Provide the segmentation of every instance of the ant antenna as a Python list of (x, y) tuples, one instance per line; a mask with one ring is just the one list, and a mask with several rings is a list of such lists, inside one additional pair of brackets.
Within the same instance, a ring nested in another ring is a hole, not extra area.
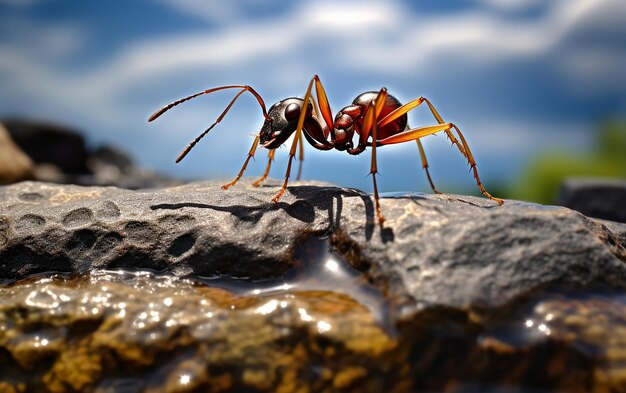
[(225, 89), (239, 88), (243, 89), (238, 92), (218, 118), (216, 121), (190, 143), (181, 153), (176, 160), (176, 163), (180, 162), (198, 142), (222, 120), (238, 98), (245, 92), (247, 91), (254, 95), (261, 107), (264, 116), (266, 120), (271, 120), (267, 112), (264, 101), (261, 97), (252, 87), (245, 85), (228, 85), (202, 91), (171, 103), (165, 106), (157, 111), (149, 117), (148, 121), (151, 122), (159, 117), (168, 110), (180, 104), (202, 95)]

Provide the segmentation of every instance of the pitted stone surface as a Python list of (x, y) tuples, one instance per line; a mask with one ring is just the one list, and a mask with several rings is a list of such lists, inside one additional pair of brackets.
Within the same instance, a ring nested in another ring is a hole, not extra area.
[(496, 207), (490, 200), (467, 196), (415, 194), (384, 198), (381, 202), (386, 221), (382, 230), (376, 223), (373, 200), (370, 195), (354, 190), (319, 184), (293, 182), (277, 206), (270, 201), (278, 190), (275, 183), (254, 189), (247, 179), (225, 192), (217, 182), (200, 182), (161, 190), (133, 191), (109, 187), (79, 187), (27, 182), (0, 188), (0, 277), (11, 279), (47, 271), (82, 272), (99, 268), (143, 268), (203, 276), (225, 275), (255, 279), (279, 276), (291, 267), (293, 251), (305, 236), (330, 235), (332, 246), (355, 266), (367, 272), (369, 279), (403, 305), (403, 312), (411, 313), (427, 305), (438, 304), (457, 307), (474, 306), (499, 306), (516, 297), (545, 286), (577, 287), (604, 284), (621, 288), (626, 287), (626, 256), (623, 225), (611, 223), (608, 227), (569, 209), (512, 201)]

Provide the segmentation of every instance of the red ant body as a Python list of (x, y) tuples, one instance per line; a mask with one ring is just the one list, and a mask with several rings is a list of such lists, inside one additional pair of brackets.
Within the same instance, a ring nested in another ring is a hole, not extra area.
[[(152, 121), (174, 106), (199, 96), (221, 90), (234, 88), (241, 89), (214, 123), (185, 148), (175, 162), (180, 162), (199, 140), (221, 121), (238, 98), (247, 91), (254, 95), (262, 109), (265, 120), (260, 132), (256, 137), (241, 170), (235, 179), (221, 188), (228, 189), (240, 179), (259, 144), (270, 150), (268, 163), (264, 175), (253, 184), (257, 186), (267, 178), (276, 149), (287, 141), (290, 136), (295, 133), (289, 154), (289, 160), (283, 186), (272, 200), (276, 204), (287, 188), (293, 159), (299, 147), (301, 163), (303, 158), (303, 148), (302, 135), (315, 149), (347, 151), (351, 155), (361, 154), (368, 147), (372, 148), (371, 172), (373, 180), (376, 212), (380, 225), (384, 220), (380, 206), (376, 180), (377, 167), (376, 147), (415, 140), (418, 146), (422, 162), (432, 189), (438, 194), (428, 171), (428, 164), (420, 138), (443, 131), (468, 161), (479, 189), (485, 196), (501, 205), (504, 201), (490, 195), (483, 186), (478, 175), (475, 160), (463, 135), (453, 123), (445, 123), (430, 101), (422, 96), (403, 105), (383, 88), (378, 92), (367, 92), (360, 95), (348, 106), (339, 111), (333, 120), (327, 97), (319, 78), (316, 74), (310, 81), (303, 100), (299, 98), (288, 98), (275, 104), (267, 111), (263, 99), (252, 87), (241, 85), (229, 85), (206, 90), (174, 102), (160, 109), (148, 119)], [(407, 127), (407, 113), (425, 102), (439, 124), (411, 129)], [(353, 139), (355, 132), (358, 136), (358, 143), (354, 145)], [(311, 96), (314, 84), (317, 101)], [(306, 102), (308, 102), (306, 111), (301, 110)], [(458, 135), (458, 139), (454, 136), (453, 130)]]

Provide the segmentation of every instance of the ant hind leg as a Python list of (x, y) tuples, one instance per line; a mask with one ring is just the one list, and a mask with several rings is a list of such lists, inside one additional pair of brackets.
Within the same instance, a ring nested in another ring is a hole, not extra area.
[(431, 188), (435, 194), (442, 194), (441, 192), (436, 189), (433, 181), (430, 175), (429, 170), (429, 166), (425, 153), (423, 146), (419, 138), (418, 140), (417, 138), (416, 142), (419, 149), (421, 159), (423, 168), (425, 171)]

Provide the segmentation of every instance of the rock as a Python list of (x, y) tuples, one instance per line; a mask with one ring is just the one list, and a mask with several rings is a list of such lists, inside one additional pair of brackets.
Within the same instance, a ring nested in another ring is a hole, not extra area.
[[(255, 189), (248, 179), (225, 192), (215, 182), (203, 182), (159, 190), (130, 191), (111, 187), (81, 187), (28, 182), (0, 188), (0, 275), (6, 283), (0, 290), (0, 391), (286, 391), (337, 392), (498, 391), (525, 388), (567, 391), (617, 391), (626, 384), (623, 360), (626, 337), (623, 295), (626, 284), (625, 226), (613, 222), (608, 226), (569, 209), (509, 201), (501, 207), (479, 197), (415, 194), (384, 198), (381, 202), (387, 220), (382, 230), (376, 223), (372, 197), (359, 191), (321, 184), (293, 182), (277, 206), (269, 202), (278, 189), (275, 183)], [(366, 274), (340, 274), (344, 261)], [(144, 269), (159, 270), (169, 274), (159, 276)], [(125, 267), (127, 272), (100, 270)], [(335, 274), (335, 282), (320, 273)], [(31, 275), (48, 271), (42, 278)]]
[(102, 146), (90, 153), (87, 159), (87, 165), (93, 175), (85, 176), (75, 177), (71, 183), (82, 185), (109, 185), (131, 189), (151, 188), (173, 186), (182, 184), (182, 182), (157, 173), (151, 170), (137, 167), (127, 153), (121, 149), (107, 146)]
[(608, 179), (577, 179), (573, 178), (565, 181), (561, 186), (557, 199), (556, 204), (564, 206), (578, 211), (588, 216), (617, 222), (626, 223), (626, 180)]
[(48, 122), (13, 118), (2, 120), (16, 144), (37, 164), (44, 163), (52, 164), (59, 168), (63, 173), (74, 174), (83, 174), (88, 172), (86, 166), (87, 151), (84, 139), (77, 130)]
[(143, 268), (166, 271), (179, 275), (219, 276), (224, 275), (257, 279), (280, 276), (291, 267), (292, 256), (300, 242), (308, 236), (328, 234), (333, 247), (354, 266), (367, 271), (371, 280), (403, 303), (403, 313), (409, 315), (427, 305), (498, 307), (512, 299), (536, 289), (552, 285), (579, 287), (600, 284), (622, 288), (626, 286), (626, 251), (618, 236), (605, 226), (569, 209), (509, 201), (503, 206), (496, 206), (489, 200), (464, 196), (416, 194), (382, 199), (382, 207), (387, 220), (383, 231), (375, 223), (372, 197), (359, 191), (329, 186), (293, 182), (278, 205), (269, 202), (278, 189), (274, 186), (253, 188), (247, 180), (224, 192), (217, 183), (203, 182), (160, 190), (136, 192), (114, 188), (66, 186), (27, 182), (0, 189), (0, 278), (18, 278), (41, 272), (52, 271), (81, 273), (100, 268)]
[(410, 369), (405, 366), (407, 354), (389, 334), (382, 329), (367, 309), (345, 294), (323, 291), (302, 291), (279, 295), (238, 295), (226, 290), (196, 285), (191, 281), (145, 273), (114, 274), (94, 272), (87, 277), (70, 279), (61, 277), (39, 280), (0, 290), (0, 391), (10, 391), (6, 385), (27, 387), (26, 391), (53, 392), (78, 391), (163, 391), (168, 392), (191, 391), (246, 391), (263, 392), (296, 391), (374, 392), (391, 391), (407, 383)]
[(107, 146), (102, 146), (91, 152), (87, 160), (87, 164), (94, 173), (98, 172), (98, 167), (103, 166), (114, 167), (121, 173), (129, 173), (134, 168), (134, 164), (128, 153), (119, 148), (115, 148)]
[(6, 119), (5, 123), (11, 135), (18, 144), (36, 164), (28, 176), (5, 182), (10, 183), (21, 180), (30, 179), (41, 181), (65, 184), (112, 186), (133, 189), (162, 187), (180, 185), (181, 182), (148, 169), (137, 167), (127, 153), (120, 149), (108, 146), (102, 146), (92, 151), (87, 149), (83, 136), (76, 130), (52, 123), (22, 119)]
[(14, 143), (5, 127), (0, 122), (0, 184), (8, 184), (34, 178), (34, 167), (33, 163), (27, 155)]
[(616, 236), (617, 242), (623, 245), (626, 245), (626, 224), (619, 223), (611, 221), (601, 220), (595, 220), (599, 223), (605, 226)]

